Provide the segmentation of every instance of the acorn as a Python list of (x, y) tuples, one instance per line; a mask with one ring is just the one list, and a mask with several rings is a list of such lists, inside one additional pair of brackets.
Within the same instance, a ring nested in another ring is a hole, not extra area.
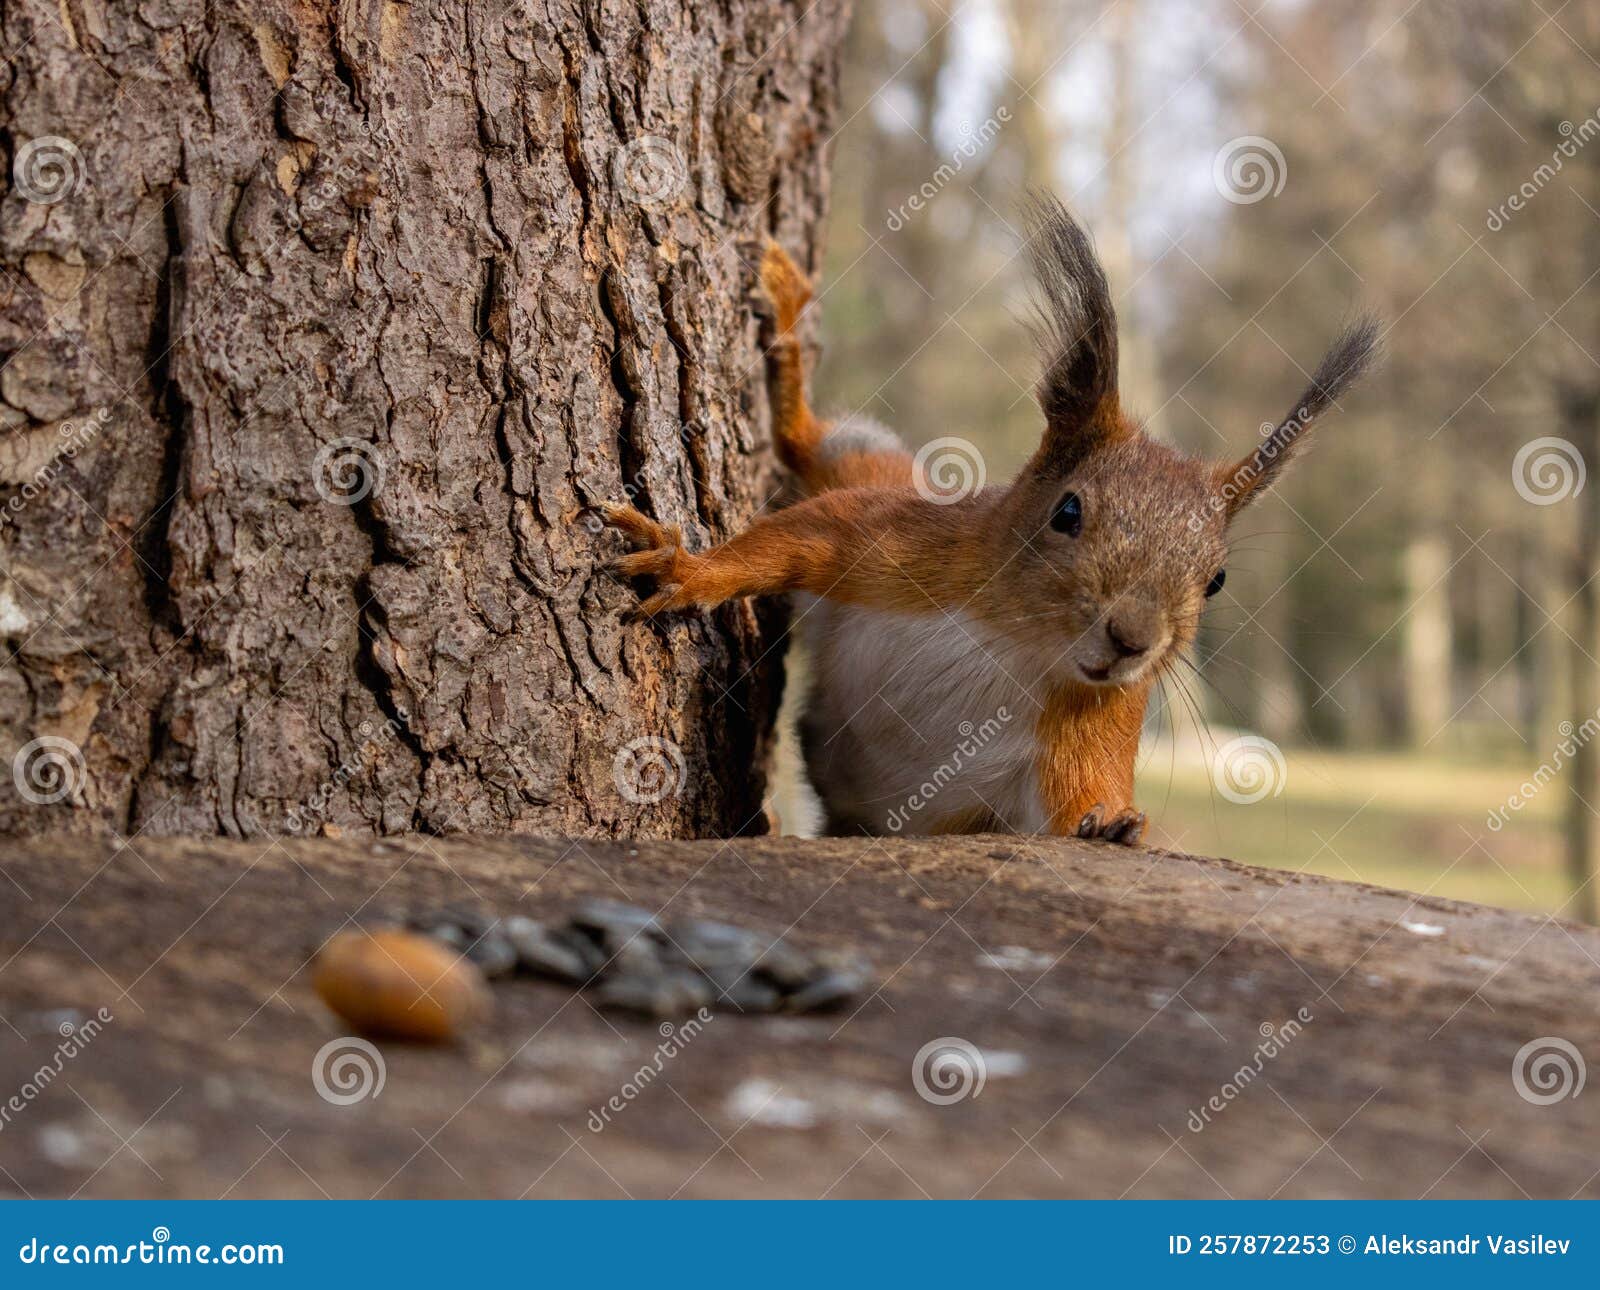
[(487, 1016), (491, 1006), (489, 990), (478, 966), (432, 938), (393, 928), (340, 932), (324, 947), (317, 960), (312, 984), (323, 1001), (356, 1029), (369, 1035), (427, 1042), (443, 1042), (456, 1037)]

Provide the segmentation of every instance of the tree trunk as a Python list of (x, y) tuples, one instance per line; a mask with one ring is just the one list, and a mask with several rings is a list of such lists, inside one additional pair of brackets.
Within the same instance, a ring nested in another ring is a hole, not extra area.
[[(1600, 647), (1600, 517), (1600, 491), (1591, 482), (1573, 497), (1579, 506), (1578, 543), (1572, 570), (1572, 629), (1567, 652), (1570, 665), (1575, 752), (1565, 813), (1566, 864), (1574, 895), (1559, 910), (1566, 917), (1600, 924), (1600, 750), (1585, 724), (1600, 713), (1600, 673), (1594, 662)], [(1591, 393), (1563, 399), (1563, 431), (1588, 464), (1600, 462), (1600, 399)]]
[(753, 253), (769, 234), (815, 264), (846, 0), (619, 3), (347, 0), (337, 5), (16, 0), (0, 15), (0, 141), (10, 185), (0, 205), (0, 582), (0, 753), (15, 754), (0, 831), (270, 834), (282, 831), (482, 831), (713, 836), (762, 827), (763, 772), (781, 683), (780, 611), (746, 604), (647, 626), (620, 622), (634, 593), (602, 569), (621, 547), (586, 508), (626, 496), (703, 544), (740, 529), (772, 486), (760, 325), (750, 305)]

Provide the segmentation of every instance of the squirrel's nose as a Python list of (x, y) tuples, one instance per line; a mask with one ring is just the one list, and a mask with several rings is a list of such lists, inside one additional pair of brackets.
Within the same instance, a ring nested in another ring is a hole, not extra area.
[(1151, 647), (1155, 633), (1142, 624), (1137, 626), (1119, 622), (1113, 618), (1107, 621), (1107, 630), (1110, 641), (1120, 658), (1129, 658), (1143, 654)]

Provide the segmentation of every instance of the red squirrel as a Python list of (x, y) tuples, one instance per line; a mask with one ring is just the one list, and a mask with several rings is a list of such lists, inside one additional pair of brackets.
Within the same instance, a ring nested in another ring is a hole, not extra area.
[(769, 242), (760, 272), (775, 324), (772, 399), (775, 447), (808, 496), (706, 551), (687, 551), (679, 530), (626, 505), (601, 507), (602, 517), (640, 549), (612, 564), (625, 575), (654, 577), (656, 589), (636, 610), (644, 617), (754, 595), (806, 593), (798, 612), (815, 671), (802, 725), (808, 769), (835, 833), (1045, 832), (1137, 844), (1148, 820), (1133, 804), (1134, 768), (1145, 710), (1154, 682), (1194, 640), (1204, 600), (1223, 586), (1228, 524), (1273, 482), (1301, 445), (1310, 424), (1372, 366), (1380, 349), (1378, 321), (1362, 316), (1327, 351), (1291, 413), (1239, 461), (1217, 462), (1188, 457), (1150, 437), (1119, 403), (1116, 317), (1110, 290), (1090, 237), (1057, 200), (1039, 195), (1032, 203), (1028, 245), (1037, 282), (1043, 371), (1036, 392), (1046, 423), (1039, 447), (1014, 481), (950, 499), (928, 488), (919, 463), (890, 429), (856, 417), (838, 425), (816, 418), (808, 405), (798, 320), (811, 299), (811, 285), (783, 250)]

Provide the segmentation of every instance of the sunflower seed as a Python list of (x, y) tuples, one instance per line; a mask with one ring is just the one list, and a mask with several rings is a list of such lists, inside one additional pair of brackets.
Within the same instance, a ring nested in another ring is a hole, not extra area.
[(571, 946), (563, 943), (541, 924), (531, 919), (518, 916), (507, 920), (503, 927), (508, 941), (514, 949), (520, 966), (523, 970), (567, 983), (582, 984), (590, 979), (594, 971), (587, 957)]
[(794, 1012), (822, 1011), (843, 1004), (860, 992), (865, 984), (864, 978), (856, 974), (843, 971), (830, 970), (817, 977), (786, 1000), (787, 1009)]

